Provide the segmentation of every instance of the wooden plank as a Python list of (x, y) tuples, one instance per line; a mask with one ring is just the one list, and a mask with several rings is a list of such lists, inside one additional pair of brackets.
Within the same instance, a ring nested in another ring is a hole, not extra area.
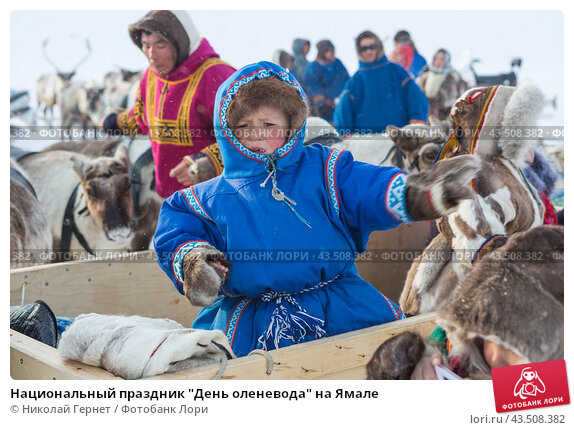
[(10, 280), (10, 305), (30, 303), (38, 299), (44, 300), (57, 316), (74, 317), (81, 313), (89, 313), (137, 315), (159, 318), (170, 318), (190, 327), (200, 308), (191, 306), (184, 296), (179, 294), (158, 265), (153, 251), (144, 251), (117, 258), (102, 260), (90, 260), (51, 264), (29, 268), (12, 270)]
[[(419, 333), (423, 336), (428, 336), (435, 327), (436, 314), (432, 313), (314, 341), (270, 351), (274, 364), (274, 369), (270, 376), (266, 374), (268, 359), (258, 354), (229, 361), (222, 379), (256, 380), (261, 379), (364, 379), (366, 375), (365, 367), (374, 352), (383, 341), (405, 330), (411, 330)], [(102, 369), (70, 360), (63, 360), (54, 348), (11, 330), (11, 374), (14, 379), (121, 379)], [(146, 378), (164, 380), (213, 379), (222, 365), (216, 364), (195, 369)]]
[(30, 380), (51, 379), (49, 380), (74, 379), (121, 379), (102, 369), (73, 361), (63, 360), (58, 354), (56, 349), (13, 330), (10, 330), (10, 369), (12, 378), (18, 380), (25, 379)]
[[(274, 369), (270, 376), (266, 374), (267, 366), (267, 359), (260, 355), (255, 355), (244, 357), (229, 361), (222, 379), (235, 379), (246, 380), (269, 379), (362, 379), (366, 377), (365, 367), (374, 352), (383, 341), (405, 330), (411, 330), (417, 332), (426, 337), (434, 330), (436, 313), (423, 315), (326, 338), (314, 341), (270, 351), (274, 364)], [(170, 374), (159, 375), (147, 379), (171, 379), (175, 380), (190, 379), (213, 379), (220, 369), (222, 365), (216, 364), (203, 367)]]

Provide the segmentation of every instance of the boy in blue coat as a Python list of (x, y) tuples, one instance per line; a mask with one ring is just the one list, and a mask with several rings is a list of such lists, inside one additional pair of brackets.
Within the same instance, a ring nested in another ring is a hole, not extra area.
[(305, 123), (308, 109), (305, 93), (292, 75), (273, 63), (261, 62), (246, 66), (230, 77), (218, 90), (214, 118), (216, 133), (225, 168), (222, 175), (174, 194), (163, 203), (154, 240), (159, 263), (180, 293), (185, 294), (192, 304), (204, 306), (194, 323), (194, 328), (222, 330), (226, 335), (235, 353), (240, 357), (255, 349), (269, 350), (404, 318), (399, 307), (359, 277), (354, 261), (356, 254), (364, 251), (370, 232), (389, 228), (413, 220), (437, 218), (455, 209), (461, 199), (470, 197), (472, 192), (467, 185), (478, 169), (473, 156), (461, 156), (440, 162), (432, 169), (409, 177), (399, 169), (354, 162), (351, 153), (314, 144), (304, 147)]

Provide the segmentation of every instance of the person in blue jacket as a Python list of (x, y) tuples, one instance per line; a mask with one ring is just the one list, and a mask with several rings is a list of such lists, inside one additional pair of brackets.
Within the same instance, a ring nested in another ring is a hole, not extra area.
[(311, 115), (323, 118), (331, 123), (336, 98), (340, 96), (342, 90), (349, 77), (347, 70), (341, 61), (335, 57), (335, 48), (331, 41), (327, 40), (322, 40), (317, 43), (317, 49), (318, 53), (316, 59), (307, 66), (305, 73), (305, 88), (311, 101)]
[(405, 44), (410, 45), (414, 52), (414, 57), (408, 71), (415, 79), (419, 76), (427, 64), (426, 60), (418, 51), (408, 31), (404, 30), (400, 30), (395, 34), (394, 39), (395, 46), (401, 44)]
[(372, 31), (365, 31), (356, 38), (356, 47), (359, 58), (359, 69), (347, 83), (335, 109), (334, 118), (334, 126), (341, 135), (355, 134), (378, 133), (384, 132), (388, 125), (402, 127), (410, 123), (426, 123), (429, 106), (428, 101), (422, 91), (401, 66), (388, 60), (384, 53), (382, 42)]
[(225, 165), (222, 175), (175, 193), (163, 202), (154, 239), (159, 264), (181, 294), (185, 294), (192, 304), (204, 306), (192, 326), (199, 329), (218, 329), (225, 333), (235, 354), (242, 357), (255, 349), (269, 350), (404, 318), (400, 308), (360, 277), (354, 262), (357, 253), (364, 251), (369, 235), (373, 230), (394, 228), (402, 222), (438, 217), (472, 195), (468, 182), (478, 169), (466, 155), (437, 163), (433, 169), (407, 177), (402, 170), (355, 162), (349, 152), (316, 144), (303, 146), (308, 108), (305, 94), (291, 73), (270, 62), (260, 62), (243, 67), (222, 84), (217, 93), (214, 117), (217, 140)]

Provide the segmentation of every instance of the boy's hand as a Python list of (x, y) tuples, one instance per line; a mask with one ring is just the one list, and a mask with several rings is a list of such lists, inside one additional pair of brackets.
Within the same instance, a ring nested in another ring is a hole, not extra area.
[(189, 252), (185, 255), (183, 263), (184, 291), (187, 298), (193, 305), (202, 306), (210, 306), (216, 300), (220, 288), (224, 283), (227, 277), (231, 264), (220, 251), (209, 247), (198, 247)]
[(411, 219), (420, 220), (437, 219), (454, 211), (462, 200), (473, 198), (474, 193), (470, 186), (471, 180), (476, 177), (481, 168), (481, 159), (473, 155), (462, 155), (437, 162), (430, 170), (409, 175), (407, 179), (406, 198), (407, 210)]

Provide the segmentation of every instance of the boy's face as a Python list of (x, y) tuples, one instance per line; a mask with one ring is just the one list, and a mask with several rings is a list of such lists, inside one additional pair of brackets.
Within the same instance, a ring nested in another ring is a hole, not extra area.
[(286, 143), (287, 139), (287, 132), (289, 129), (289, 125), (287, 117), (281, 110), (270, 106), (261, 106), (240, 119), (234, 130), (235, 135), (240, 142), (251, 151), (262, 154), (271, 154)]

